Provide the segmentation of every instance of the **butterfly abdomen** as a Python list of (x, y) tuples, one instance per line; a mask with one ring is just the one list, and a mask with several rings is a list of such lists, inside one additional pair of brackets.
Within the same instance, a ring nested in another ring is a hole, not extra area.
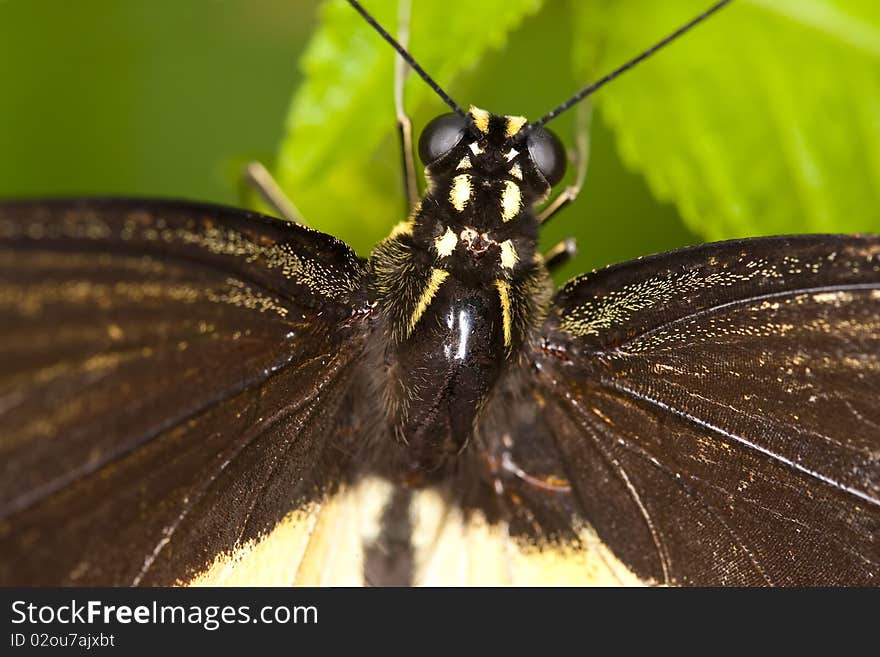
[[(462, 449), (468, 440), (475, 416), (501, 371), (506, 352), (502, 302), (496, 291), (464, 287), (452, 277), (432, 278), (421, 299), (416, 301), (416, 311), (422, 315), (404, 341), (386, 343), (383, 353), (381, 384), (388, 421), (399, 441), (404, 443), (413, 468), (417, 470), (433, 470)], [(423, 300), (428, 294), (433, 297), (429, 305)]]

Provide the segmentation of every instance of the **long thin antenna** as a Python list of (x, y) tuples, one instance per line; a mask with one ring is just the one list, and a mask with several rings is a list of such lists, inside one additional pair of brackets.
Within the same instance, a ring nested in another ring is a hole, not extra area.
[(733, 0), (721, 0), (663, 39), (631, 60), (589, 85), (530, 125), (530, 128), (540, 127), (571, 107), (592, 94), (606, 84), (632, 68), (637, 64), (646, 59), (724, 7)]
[(449, 96), (443, 90), (414, 59), (405, 48), (398, 43), (356, 0), (348, 0), (349, 3), (380, 35), (386, 41), (394, 48), (407, 63), (452, 110), (467, 121), (468, 116), (458, 104)]

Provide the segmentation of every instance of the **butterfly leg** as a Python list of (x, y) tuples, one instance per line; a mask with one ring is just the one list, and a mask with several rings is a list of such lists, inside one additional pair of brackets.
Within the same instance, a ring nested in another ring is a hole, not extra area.
[(307, 225), (298, 209), (282, 190), (269, 171), (259, 162), (254, 161), (249, 163), (245, 168), (243, 175), (245, 182), (255, 190), (263, 199), (268, 204), (283, 218), (289, 222), (305, 226)]
[(567, 262), (577, 254), (577, 244), (575, 238), (568, 238), (561, 241), (547, 252), (543, 256), (547, 269), (552, 272), (556, 270)]
[[(404, 84), (410, 70), (408, 65), (401, 56), (396, 56), (395, 61), (394, 92), (394, 100), (397, 124), (402, 154), (402, 171), (407, 203), (407, 214), (415, 207), (419, 200), (419, 194), (417, 182), (413, 146), (412, 122), (404, 107)], [(398, 23), (397, 40), (404, 48), (408, 48), (411, 0), (400, 0), (398, 7)]]
[(567, 480), (556, 475), (533, 475), (528, 473), (515, 462), (511, 453), (513, 444), (509, 436), (505, 435), (503, 439), (503, 446), (499, 452), (488, 450), (482, 453), (482, 459), (491, 479), (495, 493), (502, 497), (507, 492), (503, 480), (513, 478), (533, 488), (550, 493), (571, 493), (571, 486)]
[(566, 480), (552, 475), (542, 476), (534, 476), (527, 473), (514, 462), (508, 449), (505, 448), (500, 454), (487, 451), (481, 455), (499, 505), (498, 509), (503, 519), (511, 526), (517, 519), (530, 527), (534, 535), (541, 535), (545, 530), (527, 501), (530, 497), (522, 486), (555, 497), (560, 494), (564, 495), (571, 492), (571, 487)]
[(505, 451), (502, 455), (501, 462), (501, 469), (511, 474), (531, 487), (547, 492), (554, 493), (571, 493), (571, 487), (567, 480), (555, 475), (551, 475), (537, 476), (527, 473), (514, 462), (509, 452)]
[(577, 169), (575, 182), (564, 189), (538, 216), (538, 220), (542, 225), (574, 201), (578, 196), (581, 190), (586, 176), (589, 160), (589, 135), (592, 113), (592, 106), (587, 103), (577, 107), (575, 146), (574, 158), (577, 164)]

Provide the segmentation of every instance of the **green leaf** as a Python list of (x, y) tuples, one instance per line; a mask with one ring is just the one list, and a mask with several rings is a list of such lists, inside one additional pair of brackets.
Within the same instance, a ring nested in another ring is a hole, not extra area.
[[(708, 240), (774, 233), (880, 231), (880, 4), (867, 0), (740, 0), (596, 94), (597, 108), (616, 134), (619, 148), (627, 165), (642, 172), (657, 198), (674, 201), (689, 226)], [(592, 0), (574, 3), (576, 31), (580, 36), (575, 54), (576, 63), (593, 78), (621, 64), (707, 7), (707, 0), (626, 1)]]
[[(543, 247), (571, 234), (579, 239), (582, 254), (566, 273), (699, 241), (762, 234), (819, 231), (877, 231), (880, 227), (880, 83), (878, 11), (871, 2), (819, 0), (738, 0), (730, 7), (597, 93), (589, 176), (580, 200), (543, 232)], [(637, 54), (703, 10), (710, 0), (577, 0), (545, 3), (539, 10), (537, 1), (468, 3), (414, 1), (411, 52), (463, 106), (473, 103), (492, 111), (536, 117), (583, 85)], [(313, 225), (347, 240), (363, 254), (405, 214), (391, 96), (393, 61), (391, 49), (342, 1), (326, 4), (322, 24), (303, 63), (308, 81), (296, 95), (279, 161), (280, 180)], [(445, 107), (420, 80), (409, 79), (406, 108), (414, 115), (416, 131)], [(370, 0), (368, 7), (393, 32), (395, 3)], [(571, 146), (571, 111), (550, 125)], [(620, 169), (618, 153), (629, 169), (643, 176), (655, 198), (650, 198), (640, 179)]]
[[(345, 1), (334, 0), (323, 6), (321, 27), (315, 35), (301, 63), (308, 79), (295, 95), (275, 170), (278, 180), (311, 225), (344, 238), (360, 252), (365, 252), (396, 222), (406, 217), (401, 183), (393, 98), (393, 51)], [(509, 32), (541, 6), (541, 0), (498, 0), (426, 2), (413, 1), (410, 49), (419, 62), (445, 89), (459, 75), (476, 65), (486, 51), (503, 45)], [(375, 0), (364, 3), (383, 26), (394, 34), (397, 3)], [(406, 106), (411, 112), (434, 97), (430, 88), (412, 77), (406, 87)], [(434, 101), (435, 113), (444, 110)]]

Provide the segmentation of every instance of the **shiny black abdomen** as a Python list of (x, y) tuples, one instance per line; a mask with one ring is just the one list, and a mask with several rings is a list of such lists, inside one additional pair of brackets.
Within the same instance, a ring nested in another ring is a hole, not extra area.
[(465, 286), (450, 276), (438, 290), (406, 340), (386, 346), (385, 359), (388, 375), (390, 419), (398, 438), (406, 444), (414, 467), (433, 469), (464, 448), (471, 433), (475, 417), (503, 367), (506, 352), (504, 341), (500, 300), (495, 288)]

